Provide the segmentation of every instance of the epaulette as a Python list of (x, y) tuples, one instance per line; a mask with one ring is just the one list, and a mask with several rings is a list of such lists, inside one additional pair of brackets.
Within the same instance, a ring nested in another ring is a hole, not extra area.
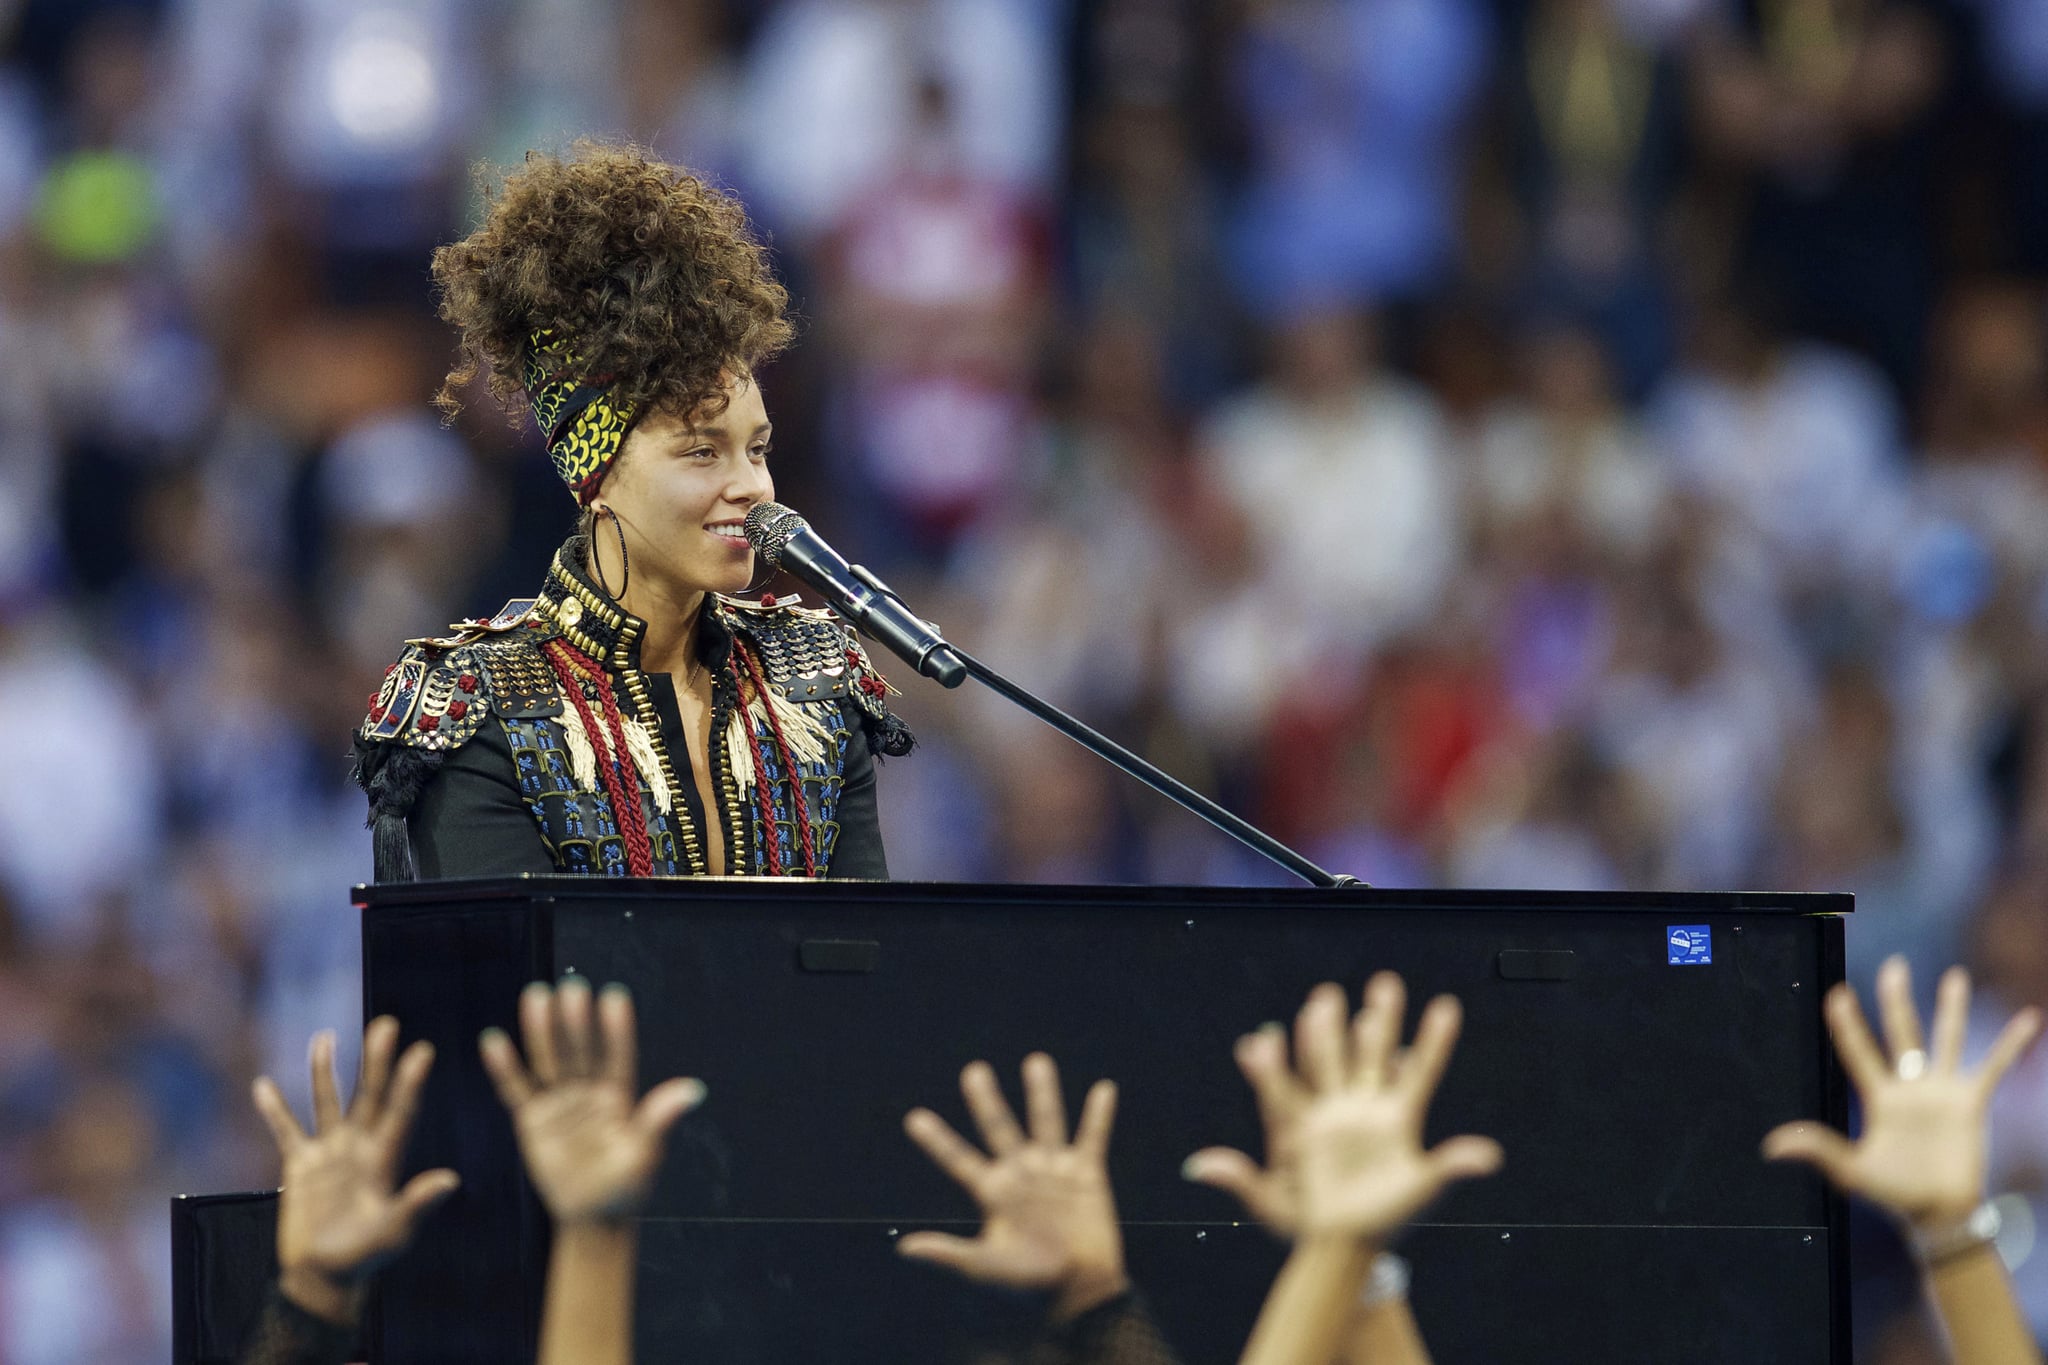
[(765, 598), (759, 602), (720, 597), (729, 627), (746, 635), (760, 657), (769, 685), (794, 701), (805, 702), (852, 696), (865, 712), (878, 721), (888, 716), (887, 698), (894, 690), (873, 666), (858, 639), (842, 619), (827, 611), (802, 607), (789, 598)]
[(358, 736), (372, 744), (397, 743), (410, 747), (443, 752), (456, 749), (473, 737), (490, 711), (481, 668), (474, 649), (465, 645), (444, 649), (414, 643), (387, 670)]
[(449, 625), (449, 635), (438, 637), (421, 637), (406, 641), (407, 645), (426, 646), (445, 649), (471, 643), (485, 636), (513, 631), (532, 622), (537, 616), (538, 598), (519, 598), (510, 600), (491, 618), (469, 618)]
[(453, 751), (473, 737), (492, 712), (511, 717), (554, 716), (562, 710), (558, 683), (539, 647), (547, 632), (534, 619), (532, 599), (517, 599), (492, 618), (455, 623), (449, 636), (411, 640), (399, 660), (388, 668), (357, 736), (362, 741), (440, 752)]

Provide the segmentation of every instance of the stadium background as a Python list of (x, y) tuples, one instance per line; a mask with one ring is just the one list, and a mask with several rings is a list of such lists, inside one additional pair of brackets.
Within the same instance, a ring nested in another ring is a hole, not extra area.
[[(571, 514), (523, 417), (441, 423), (429, 403), (452, 340), (433, 319), (426, 259), (476, 212), (471, 166), (590, 132), (636, 138), (740, 191), (771, 243), (804, 319), (800, 347), (766, 376), (782, 496), (986, 657), (1340, 868), (1386, 885), (1852, 889), (1852, 975), (1894, 950), (1979, 971), (1990, 1015), (2048, 993), (2048, 7), (2030, 0), (413, 0), (0, 0), (0, 1037), (0, 1363), (162, 1361), (168, 1314), (164, 1196), (275, 1178), (244, 1093), (259, 1069), (300, 1088), (308, 1033), (359, 1025), (352, 884), (370, 870), (346, 735), (399, 642), (530, 591)], [(995, 702), (897, 678), (924, 747), (883, 772), (884, 821), (901, 877), (1263, 882), (1272, 872)], [(2048, 1057), (2037, 1057), (2000, 1097), (1997, 1183), (2048, 1204)], [(1909, 1315), (1910, 1288), (1874, 1227), (1859, 1250), (1861, 1359), (1932, 1360)], [(2018, 1271), (2036, 1326), (2048, 1335), (2048, 1249)]]

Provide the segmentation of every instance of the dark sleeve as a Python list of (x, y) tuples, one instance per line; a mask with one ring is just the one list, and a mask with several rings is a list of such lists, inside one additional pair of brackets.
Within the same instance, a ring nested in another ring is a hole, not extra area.
[(1048, 1325), (1037, 1342), (1024, 1354), (1027, 1365), (1180, 1365), (1180, 1361), (1158, 1327), (1142, 1297), (1133, 1290), (1096, 1306), (1064, 1325)]
[(237, 1365), (342, 1365), (353, 1358), (358, 1332), (355, 1327), (335, 1324), (305, 1311), (282, 1294), (273, 1283), (262, 1308), (237, 1357)]
[(420, 878), (464, 878), (555, 872), (555, 862), (536, 820), (516, 785), (510, 745), (495, 717), (462, 746), (448, 755), (422, 793), (408, 821)]
[(837, 814), (840, 828), (827, 871), (828, 877), (885, 880), (889, 876), (877, 809), (877, 765), (863, 731), (863, 714), (849, 704), (847, 718), (854, 730), (846, 751), (845, 781)]

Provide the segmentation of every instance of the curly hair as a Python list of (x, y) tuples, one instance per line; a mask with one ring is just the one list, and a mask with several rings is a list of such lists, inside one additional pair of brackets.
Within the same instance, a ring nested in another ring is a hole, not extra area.
[(729, 370), (751, 370), (783, 349), (792, 337), (787, 292), (771, 273), (765, 249), (749, 229), (744, 208), (735, 198), (636, 146), (582, 140), (564, 157), (534, 152), (492, 192), (488, 167), (480, 173), (487, 209), (483, 224), (464, 239), (436, 249), (430, 270), (439, 290), (439, 315), (461, 332), (461, 354), (435, 398), (451, 417), (462, 408), (457, 389), (486, 373), (491, 393), (510, 409), (525, 387), (524, 364), (533, 334), (545, 330), (569, 339), (585, 375), (610, 386), (613, 400), (631, 412), (717, 413)]

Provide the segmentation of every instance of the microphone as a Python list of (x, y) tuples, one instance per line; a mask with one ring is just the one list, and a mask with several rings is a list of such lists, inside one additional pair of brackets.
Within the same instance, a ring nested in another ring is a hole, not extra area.
[(966, 677), (966, 667), (934, 626), (913, 614), (895, 593), (864, 567), (850, 564), (824, 541), (801, 515), (777, 502), (763, 502), (751, 507), (744, 520), (745, 535), (769, 566), (786, 571), (821, 594), (827, 606), (921, 673), (948, 688), (957, 687)]

